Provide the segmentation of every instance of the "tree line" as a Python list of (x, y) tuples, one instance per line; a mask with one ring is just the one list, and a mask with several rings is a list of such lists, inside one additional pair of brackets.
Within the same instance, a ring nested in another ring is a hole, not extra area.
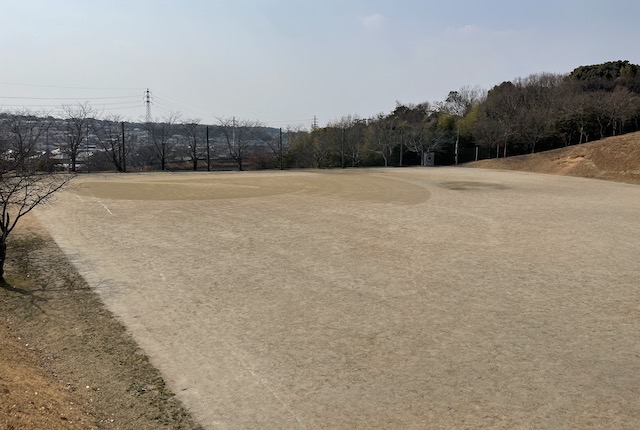
[(423, 165), (427, 154), (435, 155), (437, 164), (455, 164), (481, 158), (509, 156), (583, 143), (609, 136), (638, 130), (640, 117), (640, 77), (637, 66), (625, 60), (589, 66), (582, 66), (567, 74), (542, 73), (501, 83), (486, 91), (480, 88), (466, 86), (450, 92), (445, 100), (415, 104), (396, 103), (395, 110), (366, 119), (350, 114), (321, 127), (276, 129), (266, 127), (258, 121), (219, 117), (216, 124), (204, 125), (199, 118), (184, 118), (177, 112), (148, 122), (128, 122), (115, 115), (101, 116), (88, 102), (62, 106), (58, 119), (47, 114), (22, 111), (0, 113), (0, 134), (7, 137), (16, 123), (28, 124), (35, 147), (41, 149), (39, 164), (42, 169), (95, 170), (189, 169), (193, 170), (282, 168), (318, 168)]
[(137, 123), (128, 122), (117, 116), (101, 116), (88, 102), (62, 106), (58, 118), (43, 112), (17, 111), (0, 113), (0, 280), (4, 273), (8, 237), (20, 219), (63, 187), (82, 169), (103, 169), (121, 172), (144, 169), (170, 169), (212, 170), (216, 162), (226, 161), (224, 168), (319, 168), (373, 166), (396, 166), (424, 164), (428, 155), (437, 154), (438, 164), (455, 164), (476, 158), (503, 157), (583, 143), (640, 129), (640, 77), (637, 66), (625, 60), (580, 67), (567, 74), (542, 73), (501, 83), (488, 91), (475, 87), (465, 87), (450, 92), (444, 101), (408, 104), (397, 103), (393, 111), (365, 119), (351, 114), (320, 128), (279, 130), (265, 127), (260, 122), (233, 118), (219, 118), (216, 125), (203, 125), (200, 119), (185, 118), (175, 113), (153, 121)]
[(624, 60), (590, 66), (582, 66), (567, 74), (539, 73), (499, 84), (487, 91), (477, 87), (466, 86), (450, 92), (444, 101), (415, 104), (398, 103), (392, 112), (367, 119), (347, 116), (324, 127), (301, 133), (293, 140), (289, 149), (290, 166), (295, 167), (352, 167), (357, 166), (423, 164), (425, 152), (436, 153), (439, 164), (454, 164), (479, 158), (500, 157), (529, 153), (583, 143), (640, 129), (640, 77), (637, 66)]
[(275, 129), (266, 128), (259, 121), (239, 120), (232, 118), (219, 118), (216, 125), (204, 125), (199, 118), (182, 118), (178, 112), (154, 120), (141, 123), (124, 121), (119, 115), (101, 115), (87, 102), (61, 106), (59, 116), (55, 117), (43, 112), (33, 112), (25, 110), (0, 113), (0, 141), (7, 142), (12, 140), (17, 129), (28, 129), (32, 153), (39, 170), (49, 171), (53, 170), (75, 172), (102, 170), (115, 170), (119, 172), (156, 169), (163, 170), (170, 168), (198, 170), (204, 169), (211, 170), (214, 158), (224, 159), (243, 171), (247, 159), (253, 155), (257, 147), (273, 145)]

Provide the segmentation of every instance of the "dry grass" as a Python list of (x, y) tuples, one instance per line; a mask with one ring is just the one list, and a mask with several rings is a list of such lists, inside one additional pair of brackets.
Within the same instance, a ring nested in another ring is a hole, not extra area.
[(484, 160), (467, 164), (468, 167), (475, 167), (499, 169), (504, 169), (574, 176), (640, 184), (640, 132), (606, 138), (599, 141), (529, 155), (510, 157), (503, 159)]
[(4, 316), (0, 331), (0, 429), (87, 429), (94, 428), (119, 429), (198, 428), (167, 389), (162, 378), (119, 323), (100, 301), (35, 218), (27, 218), (11, 239), (7, 281), (0, 290), (0, 313)]

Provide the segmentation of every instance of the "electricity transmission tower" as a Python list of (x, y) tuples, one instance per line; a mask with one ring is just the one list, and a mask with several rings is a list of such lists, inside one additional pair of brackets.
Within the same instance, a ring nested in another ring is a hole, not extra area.
[(147, 87), (145, 94), (144, 100), (146, 107), (146, 122), (149, 123), (151, 122), (151, 94), (149, 89)]

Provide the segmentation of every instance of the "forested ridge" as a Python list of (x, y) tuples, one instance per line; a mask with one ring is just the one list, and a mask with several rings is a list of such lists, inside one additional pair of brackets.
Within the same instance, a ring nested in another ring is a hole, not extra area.
[(294, 142), (292, 159), (306, 166), (336, 167), (341, 165), (376, 164), (398, 165), (419, 163), (422, 158), (417, 156), (425, 152), (436, 152), (436, 164), (450, 164), (484, 158), (506, 157), (574, 145), (639, 130), (640, 108), (640, 77), (637, 66), (626, 61), (616, 61), (597, 65), (581, 66), (567, 74), (540, 73), (500, 83), (487, 91), (477, 87), (466, 87), (450, 92), (446, 100), (410, 105), (399, 103), (391, 113), (364, 120), (353, 117), (346, 117), (324, 128), (315, 130)]
[(0, 139), (8, 151), (46, 158), (41, 165), (50, 168), (77, 170), (204, 169), (319, 168), (374, 166), (397, 166), (431, 164), (447, 165), (488, 158), (501, 158), (579, 144), (640, 130), (640, 83), (639, 66), (626, 61), (613, 61), (601, 64), (581, 66), (566, 74), (539, 73), (499, 83), (489, 90), (468, 86), (450, 92), (445, 100), (410, 104), (398, 102), (391, 112), (378, 114), (368, 119), (350, 114), (321, 127), (314, 123), (308, 130), (300, 127), (280, 129), (264, 127), (260, 122), (233, 118), (218, 118), (217, 124), (205, 125), (199, 119), (182, 117), (178, 111), (166, 117), (139, 123), (127, 122), (118, 117), (101, 117), (88, 103), (61, 107), (62, 119), (29, 111), (0, 113)]

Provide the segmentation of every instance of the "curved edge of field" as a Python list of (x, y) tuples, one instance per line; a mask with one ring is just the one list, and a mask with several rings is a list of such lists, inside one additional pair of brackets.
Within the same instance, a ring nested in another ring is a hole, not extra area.
[(464, 164), (464, 167), (511, 170), (568, 176), (572, 176), (636, 184), (640, 184), (640, 131), (619, 136), (615, 136), (588, 143), (532, 154), (482, 160)]
[[(34, 217), (25, 220), (11, 238), (7, 271), (11, 287), (0, 288), (0, 310), (3, 316), (0, 334), (0, 428), (95, 428), (144, 429), (167, 428), (185, 429), (200, 428), (190, 417), (172, 393), (165, 387), (163, 379), (127, 333), (124, 327), (104, 306), (94, 290), (90, 288)], [(452, 181), (439, 184), (447, 189), (466, 190), (478, 186), (475, 182)], [(346, 200), (355, 198), (350, 189), (339, 189), (338, 195)], [(326, 190), (308, 189), (309, 194), (322, 195)], [(251, 184), (239, 184), (251, 194)], [(429, 194), (422, 194), (420, 200), (429, 198)]]
[(0, 310), (2, 317), (0, 328), (0, 428), (12, 429), (29, 428), (66, 429), (201, 429), (166, 386), (161, 375), (129, 335), (125, 328), (105, 307), (97, 295), (86, 283), (34, 216), (24, 219), (10, 239), (6, 281), (0, 290)]

